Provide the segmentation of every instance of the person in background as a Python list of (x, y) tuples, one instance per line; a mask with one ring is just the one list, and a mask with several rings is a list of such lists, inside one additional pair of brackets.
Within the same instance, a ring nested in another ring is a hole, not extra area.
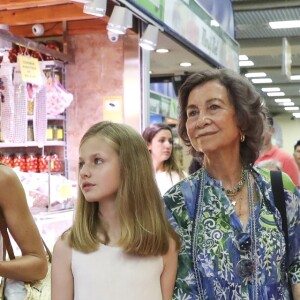
[[(0, 212), (7, 224), (8, 229), (12, 237), (17, 244), (21, 251), (21, 255), (17, 259), (0, 262), (0, 276), (6, 278), (6, 282), (5, 297), (10, 296), (17, 300), (25, 297), (27, 292), (22, 282), (33, 282), (42, 279), (46, 276), (48, 265), (44, 248), (40, 234), (29, 209), (24, 189), (18, 177), (11, 167), (0, 163)], [(2, 261), (3, 255), (3, 241), (1, 235), (0, 242), (0, 256)]]
[(94, 125), (88, 129), (81, 140), (79, 150), (79, 192), (73, 226), (59, 238), (54, 247), (52, 267), (52, 300), (85, 300), (90, 299), (129, 300), (170, 300), (172, 296), (177, 268), (177, 255), (179, 244), (179, 238), (170, 225), (166, 216), (160, 194), (154, 179), (154, 174), (150, 154), (140, 134), (130, 127), (125, 125), (104, 121)]
[(261, 168), (265, 168), (269, 170), (278, 171), (282, 171), (282, 166), (280, 162), (276, 160), (270, 159), (268, 160), (264, 160), (258, 163), (257, 166)]
[(300, 179), (300, 140), (298, 140), (294, 146), (294, 151), (293, 156), (296, 163), (298, 167), (299, 175), (299, 181)]
[(269, 114), (267, 117), (267, 124), (264, 135), (263, 140), (263, 146), (260, 152), (259, 156), (255, 162), (256, 165), (263, 161), (272, 159), (273, 160), (280, 162), (282, 167), (282, 171), (289, 175), (292, 180), (296, 186), (300, 187), (299, 178), (299, 173), (296, 162), (294, 160), (293, 156), (284, 150), (272, 144), (272, 137), (274, 133), (274, 126), (273, 128), (274, 123), (273, 119)]
[(284, 198), (287, 209), (289, 240), (289, 254), (286, 253), (284, 234), (281, 227), (282, 222), (280, 213), (275, 206), (270, 181), (270, 171), (253, 167), (261, 146), (267, 111), (260, 95), (247, 78), (227, 69), (209, 69), (190, 75), (179, 90), (179, 112), (178, 133), (194, 157), (199, 158), (203, 167), (170, 189), (164, 196), (167, 214), (172, 225), (180, 235), (182, 244), (178, 258), (178, 268), (173, 300), (182, 299), (200, 300), (205, 299), (248, 299), (252, 300), (289, 299), (288, 280), (292, 286), (294, 298), (300, 300), (300, 194), (287, 174), (282, 173), (284, 188)]
[(173, 136), (172, 129), (167, 124), (161, 123), (154, 123), (149, 126), (144, 130), (142, 135), (147, 144), (152, 160), (154, 168), (156, 180), (157, 184), (162, 195), (170, 188), (175, 184), (187, 176), (187, 174), (179, 167), (175, 157), (173, 146), (174, 141)]

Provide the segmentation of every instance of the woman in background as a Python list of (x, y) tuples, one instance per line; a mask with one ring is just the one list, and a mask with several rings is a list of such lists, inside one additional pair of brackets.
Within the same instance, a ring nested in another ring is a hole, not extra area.
[(147, 144), (148, 148), (150, 152), (154, 168), (156, 180), (157, 184), (162, 195), (174, 185), (181, 180), (188, 176), (178, 165), (176, 159), (173, 145), (174, 141), (172, 130), (167, 124), (159, 123), (154, 123), (147, 127), (144, 131), (142, 135)]

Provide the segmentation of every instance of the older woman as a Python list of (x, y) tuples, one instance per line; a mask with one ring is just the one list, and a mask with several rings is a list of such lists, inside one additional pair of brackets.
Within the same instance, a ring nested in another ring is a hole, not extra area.
[(290, 299), (288, 281), (292, 284), (294, 299), (300, 299), (300, 195), (293, 183), (287, 175), (283, 173), (284, 192), (287, 211), (289, 239), (289, 256), (286, 263), (285, 241), (281, 225), (281, 216), (275, 205), (269, 178), (269, 171), (253, 167), (260, 149), (266, 116), (266, 110), (259, 95), (247, 79), (231, 71), (223, 69), (203, 71), (190, 76), (182, 86), (179, 95), (180, 108), (179, 135), (190, 149), (192, 154), (202, 161), (202, 167), (196, 172), (170, 189), (164, 197), (170, 221), (181, 236), (182, 242), (176, 283), (173, 299)]

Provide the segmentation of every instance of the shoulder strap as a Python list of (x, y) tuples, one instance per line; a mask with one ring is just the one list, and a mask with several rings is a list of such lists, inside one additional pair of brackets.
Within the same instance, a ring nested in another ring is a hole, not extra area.
[[(7, 225), (6, 221), (1, 213), (0, 214), (0, 231), (2, 235), (4, 247), (3, 246), (4, 254), (6, 250), (7, 252), (10, 260), (15, 259), (15, 257), (12, 245), (7, 231)], [(46, 251), (50, 264), (52, 261), (52, 254), (50, 250), (43, 239), (42, 238), (42, 242)]]
[(276, 208), (278, 209), (281, 215), (282, 221), (282, 230), (283, 230), (286, 244), (286, 248), (287, 258), (288, 256), (288, 225), (286, 211), (286, 206), (283, 186), (282, 175), (281, 171), (270, 171), (271, 184)]
[(10, 260), (15, 259), (14, 251), (13, 250), (9, 236), (7, 230), (7, 225), (5, 220), (2, 214), (0, 212), (0, 230), (2, 235), (4, 246), (4, 250), (6, 250), (9, 256)]

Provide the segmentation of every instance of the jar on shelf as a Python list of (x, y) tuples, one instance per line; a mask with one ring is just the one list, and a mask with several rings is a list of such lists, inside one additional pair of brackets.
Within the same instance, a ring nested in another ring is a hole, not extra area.
[(64, 139), (64, 133), (63, 126), (57, 126), (56, 129), (56, 140), (61, 141), (65, 140)]
[(13, 166), (15, 167), (19, 167), (20, 169), (20, 171), (24, 172), (28, 171), (26, 169), (26, 161), (25, 154), (23, 153), (15, 153), (13, 160)]
[(1, 157), (1, 161), (2, 163), (11, 167), (13, 167), (13, 157), (11, 153), (6, 152), (4, 153), (3, 153)]
[(60, 159), (59, 158), (57, 153), (51, 153), (50, 156), (50, 171), (53, 172), (61, 172), (62, 170), (62, 163)]
[(34, 99), (30, 98), (28, 98), (27, 103), (27, 115), (32, 116), (34, 113)]
[(27, 128), (27, 141), (34, 141), (34, 138), (33, 125), (29, 124)]
[(48, 172), (49, 170), (49, 156), (46, 154), (39, 154), (38, 157), (38, 171), (41, 172)]
[(47, 141), (53, 141), (54, 139), (54, 126), (52, 125), (48, 125), (47, 129), (46, 134)]
[(26, 168), (27, 172), (38, 172), (39, 170), (38, 163), (38, 159), (37, 154), (32, 152), (33, 153), (28, 153), (26, 157)]

